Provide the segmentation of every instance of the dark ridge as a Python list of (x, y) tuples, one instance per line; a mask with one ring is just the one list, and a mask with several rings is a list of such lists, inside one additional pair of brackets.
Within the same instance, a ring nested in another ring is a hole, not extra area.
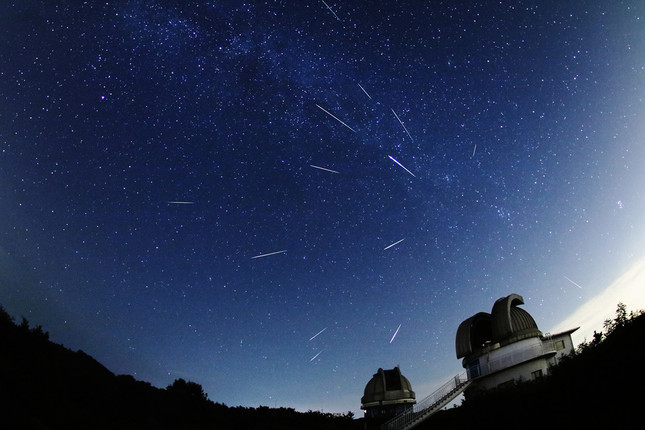
[[(83, 351), (73, 351), (49, 341), (48, 334), (39, 326), (31, 329), (26, 318), (18, 326), (0, 305), (0, 406), (0, 429), (230, 429), (299, 429), (358, 430), (364, 427), (363, 419), (354, 420), (351, 413), (340, 415), (311, 411), (302, 413), (290, 408), (258, 408), (232, 407), (211, 401), (198, 383), (178, 379), (164, 390), (126, 375), (115, 375)], [(441, 411), (419, 425), (415, 429), (458, 429), (475, 428), (482, 425), (502, 429), (559, 427), (580, 428), (616, 427), (631, 428), (641, 424), (640, 397), (645, 378), (641, 369), (645, 358), (645, 316), (642, 312), (626, 314), (624, 305), (619, 305), (616, 318), (605, 323), (605, 332), (594, 334), (594, 339), (579, 346), (576, 354), (562, 361), (548, 377), (502, 389), (464, 401), (462, 406)]]
[(352, 414), (338, 415), (314, 411), (298, 412), (291, 408), (260, 408), (231, 407), (210, 401), (199, 384), (178, 379), (164, 390), (126, 375), (116, 375), (81, 350), (75, 352), (49, 341), (48, 334), (39, 326), (31, 329), (26, 318), (17, 326), (13, 319), (0, 305), (0, 412), (0, 429), (34, 429), (50, 430), (57, 429), (162, 429), (274, 429), (278, 430), (313, 429), (355, 430), (362, 429), (361, 420), (354, 420)]

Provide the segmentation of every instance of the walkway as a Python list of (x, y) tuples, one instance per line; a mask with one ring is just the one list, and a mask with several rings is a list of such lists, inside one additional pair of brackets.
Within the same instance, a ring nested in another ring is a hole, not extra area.
[(412, 408), (407, 411), (400, 414), (381, 426), (381, 430), (409, 430), (443, 408), (466, 389), (472, 381), (468, 380), (465, 372), (452, 378), (445, 384), (430, 395), (423, 399)]

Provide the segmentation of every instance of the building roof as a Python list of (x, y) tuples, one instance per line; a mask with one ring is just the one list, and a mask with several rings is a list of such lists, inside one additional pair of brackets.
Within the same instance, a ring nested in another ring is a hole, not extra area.
[(569, 335), (573, 333), (579, 329), (581, 327), (576, 327), (574, 328), (556, 333), (551, 333), (547, 334), (549, 335), (553, 338), (558, 337)]
[(364, 391), (364, 395), (361, 399), (362, 409), (374, 406), (386, 404), (407, 403), (416, 403), (415, 394), (408, 379), (402, 375), (399, 368), (397, 367), (389, 370), (384, 370), (380, 367), (367, 384)]
[(493, 306), (491, 314), (480, 312), (462, 322), (457, 331), (455, 346), (457, 358), (465, 357), (480, 350), (490, 344), (506, 345), (523, 339), (542, 336), (532, 316), (526, 311), (517, 306), (524, 304), (522, 297), (516, 294), (511, 294), (496, 301)]

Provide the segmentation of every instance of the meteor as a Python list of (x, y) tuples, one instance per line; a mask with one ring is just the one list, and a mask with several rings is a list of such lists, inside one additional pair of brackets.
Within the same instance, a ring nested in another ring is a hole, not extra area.
[(416, 178), (416, 176), (409, 170), (393, 157), (390, 155), (388, 155), (389, 158), (405, 170), (411, 175)]
[(288, 251), (286, 250), (282, 250), (280, 251), (279, 251), (263, 254), (258, 255), (251, 257), (253, 259), (265, 257), (269, 256), (284, 253)]
[(189, 205), (194, 204), (196, 203), (192, 201), (169, 201), (166, 203), (171, 204)]
[(473, 151), (472, 156), (471, 158), (475, 156), (475, 153), (477, 148), (477, 144), (475, 144), (474, 147)]
[(337, 19), (342, 23), (341, 19), (337, 16), (337, 15), (324, 0), (322, 0), (323, 3), (336, 18)]
[(320, 352), (310, 359), (310, 363), (311, 362), (319, 356), (323, 351), (322, 349)]
[(383, 249), (386, 250), (400, 243), (406, 239), (404, 238), (396, 242), (391, 244), (388, 246)]
[(336, 120), (349, 129), (355, 133), (356, 133), (356, 131), (341, 120), (325, 109), (320, 106), (321, 105), (316, 104), (316, 106), (322, 110)]
[(391, 344), (395, 338), (399, 331), (399, 328), (400, 330), (402, 324), (399, 324), (398, 328), (397, 329), (391, 339), (389, 343)]
[(361, 89), (367, 96), (371, 101), (372, 98), (371, 97), (363, 87), (362, 87), (360, 83), (358, 85)]
[(310, 165), (310, 167), (318, 169), (329, 172), (337, 174), (341, 173), (340, 172), (330, 169), (314, 165)]
[(326, 326), (324, 329), (323, 329), (319, 332), (309, 339), (310, 342), (312, 340), (324, 332), (327, 328)]
[(399, 122), (405, 131), (408, 135), (412, 142), (414, 142), (414, 140), (407, 129), (404, 124), (400, 119), (399, 117), (393, 109), (391, 109), (396, 118)]
[(581, 289), (582, 289), (584, 288), (566, 276), (563, 275), (563, 277), (576, 286)]

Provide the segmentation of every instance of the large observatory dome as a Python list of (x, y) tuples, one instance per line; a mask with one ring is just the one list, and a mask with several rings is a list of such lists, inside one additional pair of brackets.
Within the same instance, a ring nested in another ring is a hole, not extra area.
[(458, 329), (456, 339), (456, 350), (457, 358), (462, 358), (480, 350), (489, 344), (498, 344), (502, 346), (524, 339), (543, 336), (532, 316), (526, 311), (517, 306), (524, 304), (522, 297), (516, 294), (498, 299), (493, 306), (491, 314), (481, 312), (462, 322)]

